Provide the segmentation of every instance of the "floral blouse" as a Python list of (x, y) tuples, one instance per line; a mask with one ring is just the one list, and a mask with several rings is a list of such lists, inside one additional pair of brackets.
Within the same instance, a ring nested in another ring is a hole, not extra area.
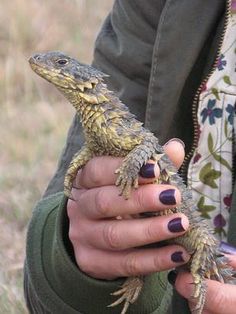
[(196, 202), (197, 209), (203, 218), (208, 220), (210, 225), (220, 240), (226, 240), (228, 226), (230, 203), (231, 205), (233, 179), (232, 174), (234, 162), (235, 149), (234, 145), (235, 143), (234, 139), (236, 126), (235, 116), (236, 98), (236, 0), (231, 2), (232, 8), (228, 23), (217, 66), (202, 90), (199, 99), (197, 117), (199, 129), (198, 144), (193, 156), (190, 162), (188, 172), (188, 183), (193, 191), (193, 196)]

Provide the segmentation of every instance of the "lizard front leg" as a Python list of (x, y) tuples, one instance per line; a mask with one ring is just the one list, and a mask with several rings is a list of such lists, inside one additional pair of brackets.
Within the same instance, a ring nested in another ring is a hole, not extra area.
[(73, 186), (73, 182), (77, 174), (78, 170), (84, 166), (93, 156), (93, 154), (90, 149), (87, 146), (83, 146), (74, 156), (67, 170), (64, 181), (64, 194), (70, 198), (71, 198), (71, 191)]
[(152, 135), (147, 137), (128, 154), (123, 161), (121, 166), (114, 172), (118, 174), (118, 177), (116, 181), (116, 185), (120, 187), (121, 196), (122, 194), (126, 200), (129, 198), (132, 188), (138, 188), (138, 178), (140, 170), (143, 164), (144, 164), (151, 158), (155, 159), (157, 148), (161, 149), (157, 142), (157, 139)]

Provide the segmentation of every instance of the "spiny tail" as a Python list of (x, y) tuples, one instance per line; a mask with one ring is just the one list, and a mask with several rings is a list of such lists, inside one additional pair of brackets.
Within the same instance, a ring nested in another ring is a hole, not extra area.
[(228, 264), (228, 259), (221, 253), (219, 248), (220, 244), (214, 235), (212, 230), (206, 221), (201, 218), (194, 202), (191, 190), (184, 184), (183, 180), (177, 172), (176, 168), (165, 153), (159, 162), (160, 168), (165, 177), (168, 178), (168, 183), (169, 183), (175, 186), (180, 190), (182, 198), (181, 205), (177, 207), (176, 211), (181, 212), (188, 217), (190, 225), (190, 229), (182, 236), (176, 239), (175, 243), (182, 245), (186, 248), (188, 252), (192, 253), (193, 257), (191, 261), (190, 269), (191, 273), (198, 273), (202, 277), (216, 280), (222, 282), (236, 284), (235, 272)]

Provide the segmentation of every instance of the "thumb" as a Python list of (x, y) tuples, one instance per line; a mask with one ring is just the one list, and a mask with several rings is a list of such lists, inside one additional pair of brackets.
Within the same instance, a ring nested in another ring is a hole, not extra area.
[[(236, 286), (228, 284), (221, 283), (213, 280), (209, 280), (205, 280), (207, 286), (206, 299), (204, 309), (212, 313), (217, 314), (227, 313), (228, 314), (235, 314), (236, 304)], [(175, 287), (178, 292), (191, 303), (194, 304), (195, 300), (191, 297), (194, 289), (193, 280), (192, 276), (188, 273), (179, 273), (176, 279), (175, 283)]]

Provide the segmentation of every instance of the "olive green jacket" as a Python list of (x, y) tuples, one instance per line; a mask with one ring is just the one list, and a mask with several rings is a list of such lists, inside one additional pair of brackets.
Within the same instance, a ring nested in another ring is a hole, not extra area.
[[(195, 93), (201, 81), (211, 68), (214, 62), (223, 27), (226, 2), (221, 0), (117, 0), (111, 12), (105, 21), (95, 44), (94, 65), (110, 75), (108, 84), (141, 120), (145, 122), (145, 126), (155, 133), (162, 143), (173, 137), (180, 137), (186, 144), (186, 151), (190, 150), (193, 137), (192, 104)], [(107, 313), (120, 313), (121, 306), (112, 309), (105, 307), (115, 299), (109, 294), (116, 289), (124, 280), (106, 281), (93, 279), (81, 272), (75, 262), (72, 247), (68, 237), (68, 218), (66, 214), (66, 199), (62, 196), (64, 174), (70, 160), (83, 142), (81, 126), (76, 116), (72, 124), (56, 173), (49, 185), (43, 198), (36, 206), (29, 227), (27, 239), (27, 254), (25, 266), (25, 296), (30, 313), (57, 313), (65, 314), (82, 313), (86, 314)], [(137, 302), (129, 308), (128, 313), (157, 314), (169, 313), (182, 314), (189, 313), (187, 302), (178, 295), (167, 282), (165, 272), (148, 276), (141, 296)], [(236, 201), (234, 197), (230, 220), (229, 241), (236, 246), (236, 227)]]

